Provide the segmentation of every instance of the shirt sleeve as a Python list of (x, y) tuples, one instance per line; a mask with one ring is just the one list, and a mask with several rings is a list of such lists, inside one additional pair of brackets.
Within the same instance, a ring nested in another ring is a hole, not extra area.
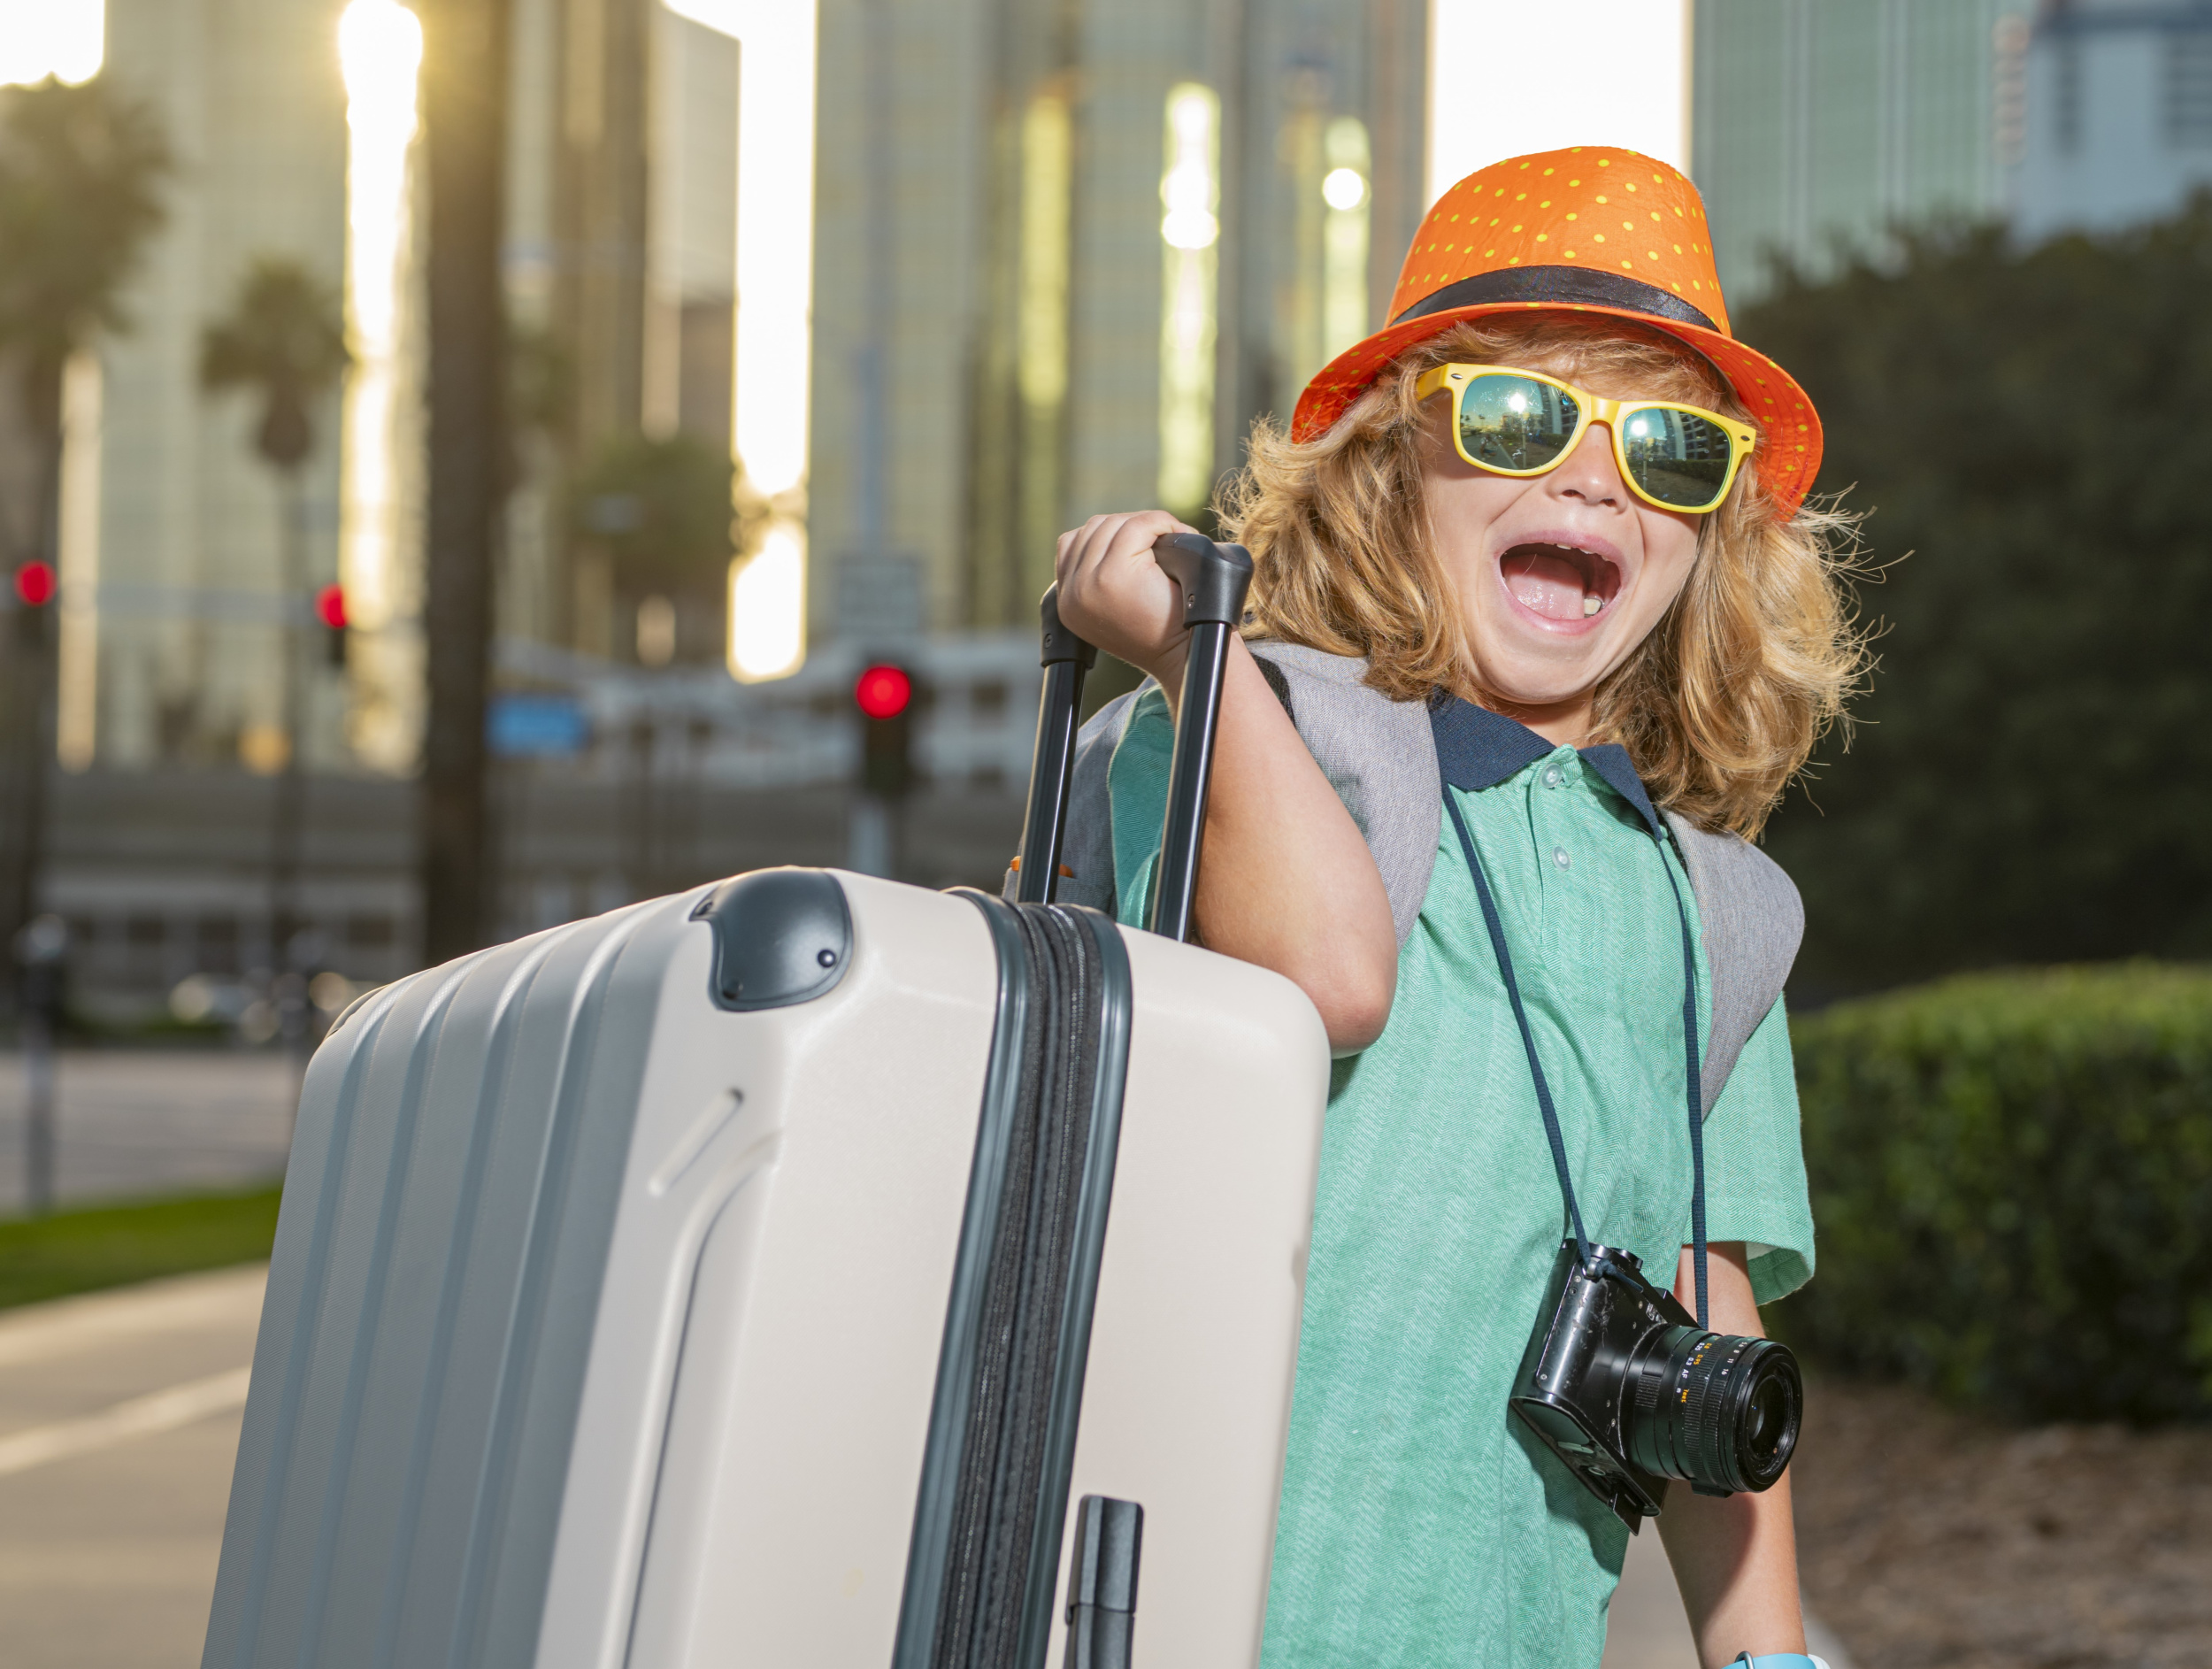
[(1747, 1043), (1704, 1127), (1709, 1242), (1747, 1242), (1755, 1300), (1762, 1305), (1781, 1298), (1811, 1278), (1815, 1266), (1814, 1234), (1800, 1132), (1800, 1111), (1785, 1004), (1778, 998)]

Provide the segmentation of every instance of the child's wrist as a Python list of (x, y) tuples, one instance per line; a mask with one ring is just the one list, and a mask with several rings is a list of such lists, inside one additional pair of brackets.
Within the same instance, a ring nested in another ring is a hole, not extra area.
[(1171, 713), (1179, 709), (1184, 671), (1187, 662), (1188, 639), (1187, 633), (1184, 637), (1161, 656), (1139, 668), (1157, 681), (1164, 694)]

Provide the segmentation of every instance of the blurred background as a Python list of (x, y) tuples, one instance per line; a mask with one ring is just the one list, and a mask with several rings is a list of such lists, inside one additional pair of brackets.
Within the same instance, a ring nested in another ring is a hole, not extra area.
[[(1809, 931), (1793, 987), (1823, 1278), (1773, 1318), (1836, 1388), (1801, 1470), (1809, 1594), (1863, 1663), (2170, 1664), (2212, 1661), (2212, 674), (2197, 631), (2212, 585), (2204, 496), (2212, 447), (2212, 6), (2159, 0), (0, 0), (0, 1625), (41, 1665), (196, 1661), (250, 1325), (299, 1070), (328, 1020), (371, 986), (478, 947), (764, 864), (836, 864), (931, 885), (996, 884), (1017, 841), (1038, 687), (1034, 614), (1058, 531), (1096, 511), (1162, 504), (1201, 521), (1256, 420), (1284, 416), (1317, 368), (1376, 326), (1420, 214), (1458, 176), (1509, 153), (1580, 142), (1624, 143), (1686, 167), (1704, 193), (1737, 330), (1802, 379), (1828, 425), (1822, 490), (1861, 515), (1857, 592), (1881, 658), (1855, 729), (1831, 735), (1767, 837), (1807, 896)], [(185, 1281), (166, 1310), (131, 1281)], [(1109, 663), (1092, 702), (1135, 681)]]

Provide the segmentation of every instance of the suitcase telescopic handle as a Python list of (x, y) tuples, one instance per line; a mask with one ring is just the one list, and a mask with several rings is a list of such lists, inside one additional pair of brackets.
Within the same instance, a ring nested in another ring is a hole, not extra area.
[[(1179, 704), (1151, 929), (1179, 940), (1187, 938), (1203, 832), (1204, 813), (1230, 641), (1240, 622), (1253, 573), (1252, 558), (1241, 546), (1219, 544), (1197, 535), (1167, 535), (1155, 543), (1155, 559), (1180, 589), (1191, 639)], [(1015, 896), (1018, 903), (1050, 903), (1056, 892), (1073, 769), (1077, 719), (1086, 676), (1097, 653), (1059, 620), (1056, 585), (1047, 589), (1041, 605), (1044, 684)]]
[(1227, 660), (1254, 571), (1249, 553), (1239, 544), (1219, 544), (1195, 534), (1166, 535), (1155, 543), (1155, 558), (1182, 590), (1190, 639), (1183, 678), (1154, 899), (1151, 931), (1180, 941), (1188, 937), (1203, 837), (1204, 819)]
[(1058, 618), (1056, 583), (1045, 591), (1041, 604), (1044, 687), (1041, 702), (1030, 788), (1016, 879), (1016, 900), (1020, 903), (1048, 904), (1055, 897), (1072, 778), (1076, 730), (1085, 680), (1096, 660), (1097, 649), (1076, 636)]

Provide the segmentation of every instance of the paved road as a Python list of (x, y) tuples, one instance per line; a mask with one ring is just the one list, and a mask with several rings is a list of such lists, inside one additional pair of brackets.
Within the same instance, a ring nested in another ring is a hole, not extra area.
[(0, 1313), (0, 1633), (9, 1669), (194, 1669), (199, 1663), (264, 1278), (259, 1267), (180, 1278)]
[[(281, 1176), (296, 1093), (290, 1065), (279, 1054), (211, 1049), (63, 1052), (57, 1073), (58, 1195), (64, 1203), (122, 1198), (240, 1185)], [(25, 1075), (20, 1055), (0, 1051), (0, 1217), (24, 1211)]]

